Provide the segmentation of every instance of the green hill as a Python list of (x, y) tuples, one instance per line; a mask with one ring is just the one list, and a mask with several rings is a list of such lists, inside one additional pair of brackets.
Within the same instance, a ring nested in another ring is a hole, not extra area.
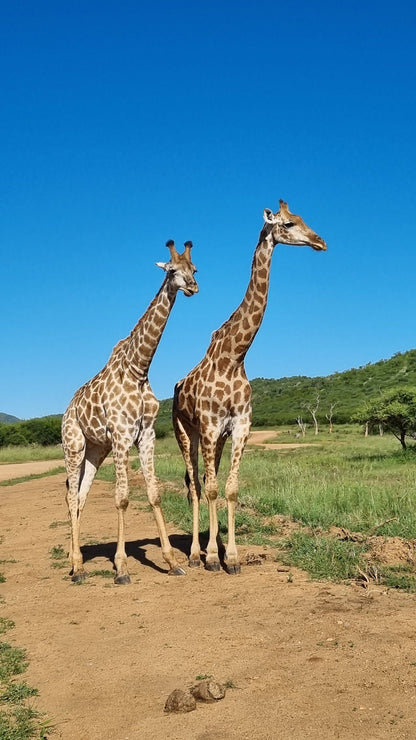
[(10, 424), (15, 423), (20, 421), (21, 420), (17, 417), (4, 413), (0, 412), (0, 423), (5, 424)]
[[(313, 404), (318, 393), (320, 400), (317, 417), (320, 422), (324, 422), (332, 404), (334, 404), (333, 421), (338, 424), (349, 423), (356, 410), (366, 401), (376, 397), (382, 391), (398, 387), (416, 387), (416, 348), (403, 353), (397, 353), (391, 358), (340, 373), (319, 377), (294, 376), (277, 379), (257, 378), (251, 381), (253, 406), (253, 426), (273, 426), (291, 424), (296, 424), (296, 418), (301, 415), (306, 423), (311, 423), (312, 419), (304, 404)], [(52, 444), (59, 443), (61, 415), (45, 417), (22, 422), (11, 415), (0, 413), (0, 445), (29, 443)], [(156, 434), (160, 436), (172, 429), (171, 417), (172, 399), (165, 399), (160, 402), (160, 409), (156, 424)]]
[[(297, 416), (303, 416), (304, 421), (311, 422), (311, 417), (304, 404), (314, 403), (318, 392), (320, 401), (317, 417), (322, 423), (329, 412), (331, 404), (335, 404), (333, 412), (334, 423), (348, 423), (356, 410), (365, 401), (388, 389), (400, 386), (416, 386), (416, 349), (403, 353), (397, 353), (392, 358), (327, 376), (310, 377), (302, 376), (285, 377), (280, 379), (257, 378), (251, 381), (253, 396), (253, 426), (295, 424)], [(161, 402), (157, 425), (170, 425), (172, 399), (167, 399)]]

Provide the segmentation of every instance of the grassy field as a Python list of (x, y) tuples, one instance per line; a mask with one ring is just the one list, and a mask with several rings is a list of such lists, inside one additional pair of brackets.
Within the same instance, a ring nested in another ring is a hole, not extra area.
[(49, 446), (33, 445), (26, 446), (6, 446), (0, 448), (0, 464), (25, 462), (43, 460), (63, 460), (64, 456), (62, 448), (60, 445)]
[[(389, 435), (364, 437), (358, 428), (344, 427), (330, 435), (325, 433), (305, 437), (305, 445), (287, 451), (247, 446), (240, 469), (240, 485), (237, 527), (246, 526), (252, 535), (258, 528), (268, 530), (267, 519), (276, 515), (282, 515), (313, 529), (327, 529), (333, 525), (370, 535), (377, 528), (377, 534), (410, 538), (416, 538), (416, 446), (403, 453), (394, 437)], [(181, 495), (169, 490), (164, 493), (165, 508), (189, 526), (190, 514), (183, 490), (184, 465), (177, 451), (175, 440), (168, 438), (157, 443), (155, 466), (159, 479), (177, 485)], [(224, 487), (229, 461), (230, 446), (227, 442), (219, 473), (220, 487)], [(283, 431), (268, 442), (294, 442), (293, 436)], [(225, 525), (225, 512), (221, 518)]]
[[(289, 443), (302, 442), (298, 448), (287, 451), (247, 446), (240, 469), (240, 488), (236, 518), (236, 533), (239, 544), (277, 546), (286, 562), (304, 568), (312, 577), (337, 580), (356, 577), (358, 573), (374, 573), (379, 581), (416, 591), (413, 565), (411, 561), (392, 567), (372, 564), (368, 556), (369, 542), (373, 536), (416, 540), (416, 445), (410, 443), (407, 451), (403, 452), (397, 440), (391, 435), (365, 437), (358, 426), (337, 427), (330, 436), (325, 429), (317, 437), (310, 431), (303, 440), (295, 439), (293, 430), (285, 429), (276, 430), (276, 437), (269, 442)], [(187, 501), (183, 482), (184, 466), (173, 435), (156, 441), (155, 468), (163, 487), (163, 507), (166, 519), (187, 532), (191, 532), (191, 511)], [(227, 442), (220, 469), (219, 525), (222, 536), (226, 540), (227, 524), (223, 493), (231, 446)], [(114, 481), (114, 466), (109, 465), (101, 468), (97, 477)], [(208, 529), (207, 506), (202, 501), (200, 531), (204, 534)], [(135, 497), (145, 500), (144, 490), (132, 491), (133, 506)], [(333, 527), (345, 529), (344, 538), (334, 536)], [(287, 522), (297, 524), (288, 533)], [(48, 454), (55, 454), (60, 451), (52, 447)], [(135, 459), (132, 464), (136, 468), (139, 462)]]

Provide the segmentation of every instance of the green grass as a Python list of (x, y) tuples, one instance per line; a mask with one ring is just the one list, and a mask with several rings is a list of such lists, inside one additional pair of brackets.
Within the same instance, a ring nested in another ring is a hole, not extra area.
[(385, 568), (381, 570), (380, 578), (381, 582), (388, 587), (403, 590), (409, 593), (416, 593), (416, 579), (414, 575), (401, 572), (396, 572), (396, 570), (392, 568)]
[(97, 472), (96, 477), (97, 480), (111, 482), (115, 480), (115, 467), (113, 463), (109, 463), (111, 464), (106, 464), (101, 466)]
[(50, 566), (55, 569), (64, 569), (67, 565), (67, 555), (65, 550), (61, 544), (52, 547), (50, 551), (50, 556), (52, 561)]
[(54, 446), (29, 445), (25, 446), (6, 446), (0, 448), (0, 464), (15, 463), (22, 462), (50, 460), (63, 460), (64, 456), (63, 451), (61, 446)]
[[(33, 707), (30, 701), (39, 692), (22, 681), (15, 679), (27, 670), (28, 663), (25, 650), (14, 646), (2, 640), (0, 644), (0, 740), (45, 740), (50, 736), (51, 726), (49, 722), (45, 720), (44, 716)], [(14, 627), (14, 622), (6, 618), (0, 618), (0, 635)]]
[(114, 579), (115, 573), (114, 569), (113, 571), (108, 569), (97, 569), (88, 573), (89, 578), (90, 577), (97, 576), (108, 579)]
[(52, 476), (65, 471), (65, 467), (57, 467), (42, 473), (23, 476), (3, 481), (0, 481), (0, 486), (6, 487), (15, 485), (19, 483), (25, 482), (41, 478)]
[(313, 579), (338, 581), (350, 579), (357, 577), (358, 568), (364, 570), (366, 566), (363, 556), (366, 547), (352, 542), (346, 542), (300, 531), (293, 533), (283, 546), (285, 553), (282, 559), (288, 563), (307, 571)]

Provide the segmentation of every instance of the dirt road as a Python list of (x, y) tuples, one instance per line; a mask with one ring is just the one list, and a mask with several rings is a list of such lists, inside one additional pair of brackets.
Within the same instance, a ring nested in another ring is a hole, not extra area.
[[(116, 586), (106, 575), (115, 551), (116, 523), (112, 484), (96, 482), (89, 497), (82, 526), (83, 551), (90, 577), (80, 586), (67, 579), (68, 568), (57, 568), (50, 549), (69, 545), (63, 474), (0, 488), (2, 525), (1, 569), (7, 580), (0, 588), (4, 599), (0, 614), (15, 621), (16, 627), (6, 634), (8, 641), (27, 650), (30, 665), (24, 679), (40, 691), (35, 705), (53, 719), (56, 729), (53, 738), (64, 740), (328, 740), (414, 739), (416, 735), (416, 597), (383, 589), (309, 582), (305, 573), (281, 569), (273, 551), (250, 547), (250, 552), (268, 556), (262, 565), (243, 565), (241, 576), (187, 569), (187, 577), (169, 577), (162, 560), (152, 516), (140, 503), (132, 502), (127, 515), (127, 535), (131, 586)], [(206, 674), (229, 685), (224, 699), (214, 704), (200, 704), (189, 714), (164, 714), (165, 699), (174, 688), (186, 689)], [(184, 562), (190, 546), (190, 538), (170, 525), (171, 540)], [(243, 563), (247, 549), (240, 548)]]

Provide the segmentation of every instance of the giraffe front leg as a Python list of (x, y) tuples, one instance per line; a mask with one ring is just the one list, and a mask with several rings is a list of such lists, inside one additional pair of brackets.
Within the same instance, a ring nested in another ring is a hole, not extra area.
[(226, 571), (230, 574), (238, 574), (241, 570), (241, 566), (239, 561), (237, 549), (235, 541), (235, 511), (238, 494), (238, 479), (234, 476), (229, 476), (226, 485), (227, 512), (228, 522), (228, 542), (226, 547), (225, 560)]
[(128, 473), (128, 457), (130, 448), (128, 444), (115, 443), (113, 438), (113, 452), (116, 474), (116, 482), (115, 501), (118, 517), (118, 526), (117, 547), (114, 562), (116, 570), (116, 575), (113, 581), (119, 585), (123, 585), (130, 584), (131, 580), (128, 572), (127, 563), (127, 556), (125, 550), (125, 512), (129, 504)]
[(142, 471), (145, 481), (148, 499), (153, 511), (157, 527), (161, 545), (162, 554), (163, 558), (169, 567), (169, 575), (185, 575), (185, 571), (179, 564), (170, 543), (161, 506), (161, 499), (157, 481), (154, 469), (154, 451), (155, 435), (153, 427), (143, 430), (140, 440), (137, 445)]
[(221, 567), (218, 551), (218, 528), (217, 507), (218, 485), (215, 467), (215, 461), (216, 457), (215, 452), (215, 443), (211, 437), (201, 438), (202, 453), (204, 458), (205, 472), (205, 494), (208, 503), (209, 517), (209, 539), (207, 547), (207, 551), (205, 569), (212, 571), (219, 571)]
[(226, 482), (225, 493), (227, 503), (228, 525), (228, 542), (226, 548), (225, 559), (226, 569), (229, 574), (238, 574), (241, 570), (235, 539), (235, 511), (238, 495), (238, 475), (241, 459), (248, 436), (249, 432), (249, 422), (241, 422), (235, 426), (233, 433), (230, 471)]

